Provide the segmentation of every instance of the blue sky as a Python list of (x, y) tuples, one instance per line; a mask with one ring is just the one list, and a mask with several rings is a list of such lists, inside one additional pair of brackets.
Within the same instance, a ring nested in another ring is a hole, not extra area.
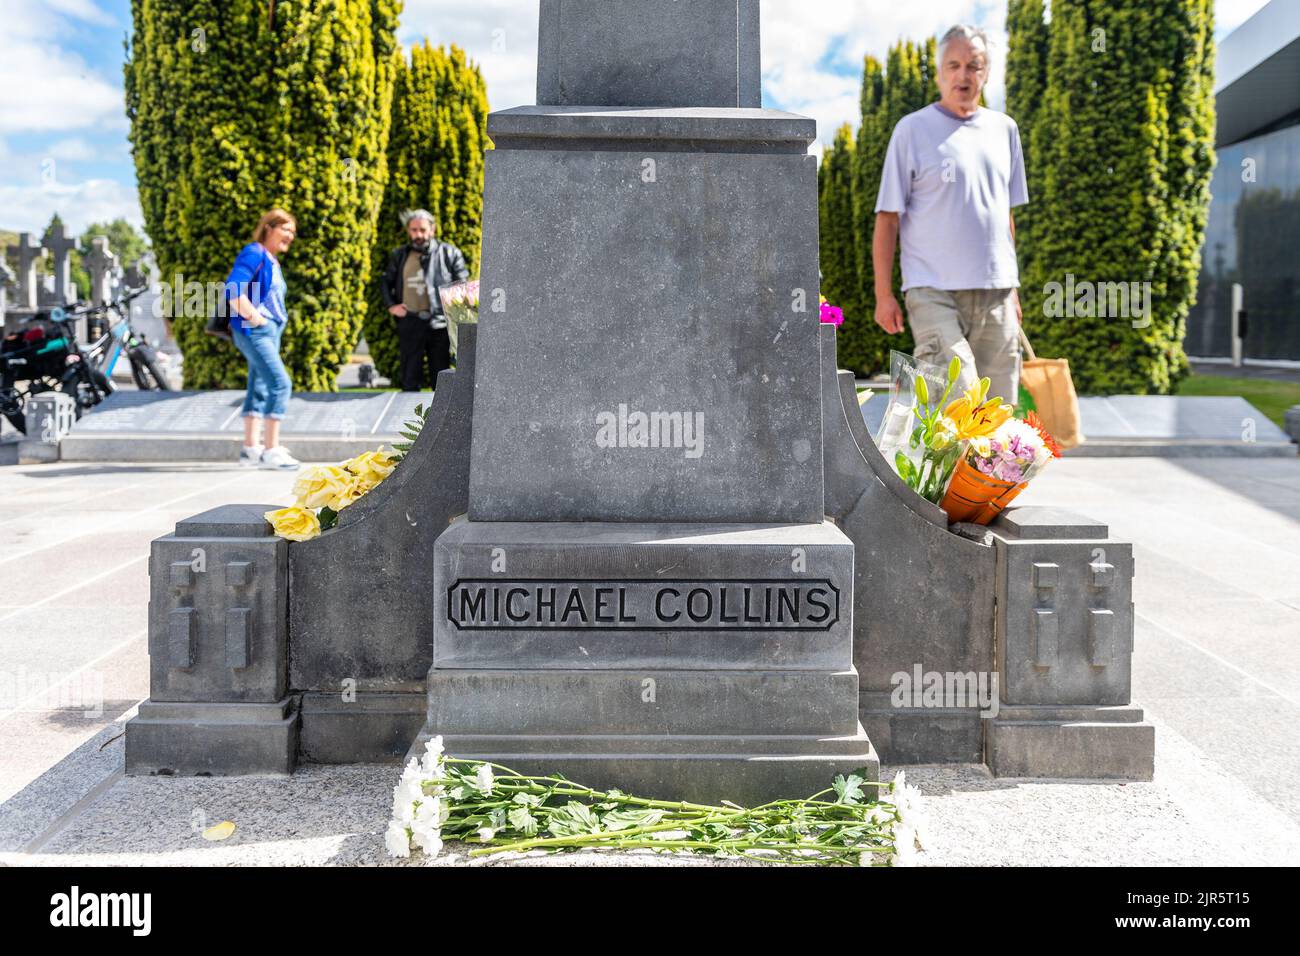
[[(90, 222), (120, 216), (141, 223), (122, 101), (123, 42), (130, 29), (130, 0), (0, 0), (4, 8), (0, 37), (0, 229), (39, 231), (57, 209), (75, 232)], [(989, 102), (1001, 105), (1003, 84), (998, 54), (1004, 46), (1005, 0), (762, 0), (765, 105), (816, 117), (823, 142), (831, 139), (838, 124), (855, 119), (862, 55), (879, 54), (900, 37), (923, 38), (959, 21), (984, 26), (997, 40)], [(457, 42), (483, 65), (493, 109), (533, 103), (538, 0), (407, 0), (400, 33), (407, 44), (427, 36), (435, 44)], [(1265, 5), (1266, 0), (1217, 0), (1218, 32), (1222, 36)]]

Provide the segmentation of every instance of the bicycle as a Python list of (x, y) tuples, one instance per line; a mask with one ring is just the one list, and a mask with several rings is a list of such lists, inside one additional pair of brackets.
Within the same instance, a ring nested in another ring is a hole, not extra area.
[(123, 353), (127, 355), (131, 368), (132, 377), (138, 389), (168, 391), (173, 390), (158, 360), (157, 353), (143, 333), (137, 333), (130, 323), (128, 304), (147, 290), (146, 289), (129, 290), (116, 300), (103, 306), (79, 310), (73, 314), (74, 318), (85, 315), (91, 328), (97, 327), (96, 319), (116, 315), (117, 321), (109, 323), (107, 329), (81, 351), (111, 383), (112, 374)]
[[(129, 303), (147, 290), (130, 290), (106, 305), (67, 311), (59, 307), (26, 319), (27, 328), (4, 337), (0, 345), (0, 412), (19, 432), (26, 433), (25, 403), (30, 396), (57, 389), (73, 397), (77, 419), (116, 390), (110, 376), (124, 352), (130, 360), (133, 378), (140, 389), (170, 391), (171, 386), (147, 337), (134, 331), (129, 320)], [(87, 346), (82, 348), (75, 335), (75, 320), (84, 316), (90, 320), (109, 318), (108, 327)]]

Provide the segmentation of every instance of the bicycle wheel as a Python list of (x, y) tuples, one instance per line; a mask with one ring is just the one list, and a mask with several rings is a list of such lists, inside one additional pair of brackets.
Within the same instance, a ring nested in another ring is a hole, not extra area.
[(14, 394), (0, 395), (0, 412), (21, 434), (26, 434), (25, 412), (21, 403)]
[(169, 391), (173, 390), (167, 378), (155, 356), (151, 354), (138, 356), (132, 352), (129, 356), (131, 365), (132, 375), (136, 385), (141, 390), (152, 390)]
[[(79, 364), (70, 370), (60, 382), (60, 389), (73, 398), (75, 405), (75, 417), (79, 420), (84, 412), (92, 408), (114, 390), (106, 376), (97, 369), (86, 369)], [(94, 387), (90, 384), (93, 376)], [(99, 394), (95, 395), (97, 387)]]

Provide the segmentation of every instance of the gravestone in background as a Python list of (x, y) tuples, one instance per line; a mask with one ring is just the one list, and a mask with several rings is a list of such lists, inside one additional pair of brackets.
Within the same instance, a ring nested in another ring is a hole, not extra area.
[(91, 286), (89, 296), (92, 305), (104, 305), (112, 300), (119, 264), (118, 257), (110, 251), (108, 236), (97, 236), (92, 239), (92, 247), (83, 260), (89, 274)]
[(43, 254), (43, 250), (39, 241), (29, 233), (19, 233), (18, 245), (8, 247), (8, 252), (17, 258), (17, 285), (18, 293), (14, 303), (15, 308), (34, 310), (37, 306), (37, 265)]
[(46, 238), (45, 247), (51, 253), (53, 261), (53, 286), (45, 304), (55, 306), (65, 306), (77, 300), (77, 290), (71, 279), (71, 263), (70, 254), (77, 246), (77, 239), (66, 235), (63, 223), (56, 223)]
[(440, 734), (450, 752), (667, 797), (760, 800), (818, 792), (839, 772), (877, 773), (877, 758), (858, 720), (858, 677), (852, 663), (853, 545), (824, 515), (817, 249), (815, 121), (758, 107), (758, 0), (543, 0), (538, 106), (492, 114), (486, 172), (482, 322), (478, 344), (467, 518), (453, 523), (435, 545), (433, 665), (428, 674), (428, 721), (411, 754)]

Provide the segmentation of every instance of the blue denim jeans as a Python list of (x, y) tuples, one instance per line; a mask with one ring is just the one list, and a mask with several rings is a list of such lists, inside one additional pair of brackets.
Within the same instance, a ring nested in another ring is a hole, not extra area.
[(242, 416), (247, 417), (282, 419), (285, 414), (292, 388), (292, 383), (279, 354), (283, 326), (276, 322), (271, 321), (261, 326), (243, 331), (232, 331), (232, 340), (248, 362), (248, 380), (246, 397), (242, 407)]

